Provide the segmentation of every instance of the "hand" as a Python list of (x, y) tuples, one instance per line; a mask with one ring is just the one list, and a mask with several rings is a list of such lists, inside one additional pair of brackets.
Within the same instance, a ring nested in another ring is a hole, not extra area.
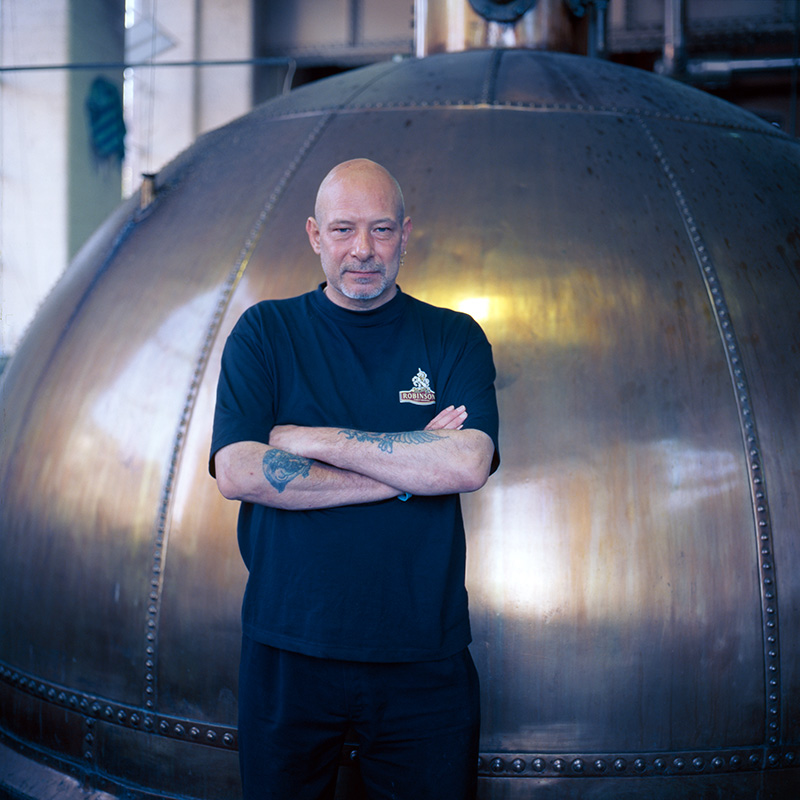
[(451, 405), (444, 409), (431, 420), (423, 430), (460, 430), (467, 416), (466, 408), (463, 404), (457, 408)]

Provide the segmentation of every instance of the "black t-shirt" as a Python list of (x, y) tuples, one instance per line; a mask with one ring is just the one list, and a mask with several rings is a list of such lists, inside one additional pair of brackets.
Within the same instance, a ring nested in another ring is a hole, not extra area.
[[(465, 585), (465, 538), (458, 495), (423, 496), (305, 511), (278, 509), (242, 502), (238, 525), (239, 549), (250, 573), (243, 605), (243, 632), (261, 643), (318, 657), (378, 662), (431, 660), (450, 656), (470, 643), (470, 636)], [(392, 300), (373, 310), (355, 313), (328, 301), (322, 287), (296, 298), (259, 302), (244, 313), (230, 335), (223, 353), (211, 450), (212, 457), (222, 447), (240, 441), (266, 442), (274, 425), (331, 426), (376, 432), (420, 430), (444, 407), (465, 404), (469, 413), (464, 427), (486, 431), (497, 447), (498, 423), (491, 348), (479, 326), (469, 316), (423, 303), (399, 291)]]

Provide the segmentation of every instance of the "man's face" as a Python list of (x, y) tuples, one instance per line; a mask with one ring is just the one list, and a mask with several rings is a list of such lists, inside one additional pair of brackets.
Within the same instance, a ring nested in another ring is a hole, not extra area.
[(353, 169), (345, 171), (322, 189), (318, 200), (316, 216), (308, 219), (307, 230), (312, 247), (319, 256), (327, 281), (326, 293), (334, 303), (347, 308), (362, 310), (378, 307), (392, 298), (396, 291), (396, 279), (411, 227), (410, 219), (402, 220), (399, 199), (394, 183), (378, 171), (369, 169)]

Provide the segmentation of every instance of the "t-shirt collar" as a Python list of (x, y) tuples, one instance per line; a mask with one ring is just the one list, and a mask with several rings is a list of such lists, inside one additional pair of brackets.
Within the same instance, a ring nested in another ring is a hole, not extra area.
[(394, 320), (402, 313), (407, 301), (407, 297), (398, 284), (396, 294), (392, 299), (373, 309), (365, 310), (353, 310), (341, 307), (329, 299), (324, 292), (326, 282), (322, 282), (311, 295), (312, 302), (324, 315), (342, 324), (366, 327), (385, 324)]

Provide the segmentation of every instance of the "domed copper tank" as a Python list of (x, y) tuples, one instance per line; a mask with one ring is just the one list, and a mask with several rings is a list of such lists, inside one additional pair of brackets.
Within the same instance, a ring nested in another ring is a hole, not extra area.
[(797, 143), (752, 115), (666, 78), (582, 57), (526, 51), (475, 51), (372, 66), (304, 87), (199, 140), (157, 176), (152, 204), (127, 203), (97, 232), (49, 298), (3, 378), (0, 471), (0, 716), (4, 781), (63, 781), (62, 798), (86, 785), (127, 797), (237, 798), (236, 725), (240, 601), (245, 578), (235, 539), (236, 504), (223, 500), (206, 470), (220, 348), (240, 312), (259, 299), (290, 296), (313, 288), (323, 277), (303, 231), (318, 183), (331, 166), (348, 157), (367, 156), (386, 164), (401, 181), (415, 226), (400, 285), (424, 300), (472, 311), (492, 340), (498, 368), (503, 464), (484, 489), (464, 499), (469, 537), (468, 585), (483, 698), (481, 798), (796, 798), (800, 752), (800, 413), (800, 150)]

